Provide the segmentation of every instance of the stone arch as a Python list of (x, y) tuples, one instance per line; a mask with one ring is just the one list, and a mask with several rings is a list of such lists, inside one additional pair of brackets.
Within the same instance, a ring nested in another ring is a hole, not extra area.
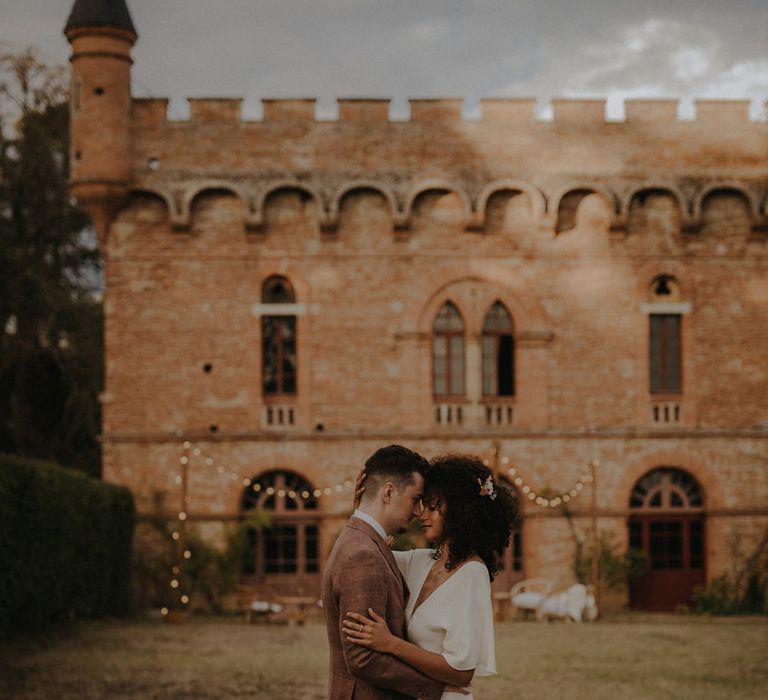
[[(166, 234), (173, 221), (170, 194), (151, 188), (135, 187), (130, 189), (110, 225), (109, 234), (106, 241), (100, 240), (100, 245), (108, 246), (109, 251), (122, 254), (146, 252), (147, 247), (157, 244)], [(96, 227), (88, 211), (84, 210), (91, 225)]]
[(413, 218), (415, 204), (418, 198), (427, 193), (432, 191), (446, 194), (450, 193), (458, 196), (463, 204), (464, 214), (467, 223), (471, 220), (473, 212), (472, 203), (467, 193), (462, 189), (449, 181), (437, 179), (432, 179), (419, 182), (413, 187), (407, 196), (405, 201), (405, 205), (403, 209), (404, 215), (409, 220)]
[[(434, 291), (420, 308), (414, 306), (404, 318), (405, 327), (421, 333), (431, 333), (433, 320), (445, 301), (450, 300), (456, 305), (465, 321), (465, 329), (468, 334), (480, 335), (486, 312), (497, 301), (502, 302), (511, 315), (515, 326), (515, 332), (519, 334), (528, 330), (541, 330), (547, 326), (544, 313), (522, 288), (515, 290), (497, 281), (484, 277), (466, 274), (446, 279), (443, 272), (443, 279), (439, 282), (435, 279)], [(466, 299), (470, 287), (481, 292), (475, 295), (471, 306)]]
[(692, 207), (692, 203), (688, 197), (674, 184), (666, 182), (651, 182), (633, 188), (629, 191), (622, 204), (622, 210), (629, 216), (631, 206), (634, 200), (639, 196), (646, 193), (667, 193), (676, 200), (679, 210), (681, 221), (687, 217)]
[(146, 196), (161, 200), (164, 204), (166, 208), (166, 216), (172, 221), (176, 213), (173, 196), (171, 192), (163, 188), (149, 187), (136, 187), (129, 190), (129, 196)]
[(503, 179), (494, 181), (484, 187), (477, 196), (475, 205), (475, 209), (479, 217), (484, 217), (488, 201), (493, 194), (503, 191), (517, 191), (528, 195), (531, 207), (531, 214), (533, 218), (538, 218), (544, 215), (547, 209), (547, 202), (546, 197), (542, 191), (526, 182), (512, 179)]
[(713, 468), (685, 450), (665, 449), (659, 449), (627, 462), (621, 476), (616, 485), (613, 502), (622, 503), (627, 512), (630, 495), (635, 485), (645, 476), (654, 470), (664, 466), (669, 466), (684, 472), (696, 480), (702, 489), (706, 509), (710, 510), (725, 506), (725, 500), (719, 488), (721, 484), (717, 474)]
[(310, 288), (308, 283), (300, 273), (299, 269), (293, 264), (285, 264), (279, 261), (275, 261), (262, 268), (259, 274), (253, 277), (253, 298), (260, 299), (264, 283), (271, 278), (285, 278), (291, 286), (296, 302), (300, 304), (306, 304), (309, 298), (310, 292)]
[[(641, 492), (640, 488), (645, 480), (655, 474), (670, 473), (676, 473), (687, 479), (689, 488), (688, 493), (682, 493), (681, 501), (689, 500), (688, 507), (699, 508), (706, 508), (706, 492), (694, 475), (687, 470), (674, 465), (660, 465), (647, 471), (635, 482), (628, 501), (629, 509), (647, 509), (650, 494)], [(673, 488), (680, 489), (678, 485), (674, 483)], [(669, 507), (662, 504), (658, 507)]]
[(673, 259), (668, 259), (663, 262), (651, 261), (641, 266), (638, 271), (636, 290), (637, 298), (644, 303), (648, 301), (648, 292), (655, 279), (663, 275), (672, 276), (679, 285), (682, 298), (685, 302), (693, 301), (693, 287), (687, 267), (683, 264)]
[(728, 185), (709, 187), (701, 193), (697, 201), (699, 230), (706, 238), (712, 235), (738, 238), (750, 236), (759, 220), (759, 205), (756, 199), (741, 187)]
[(174, 224), (174, 228), (194, 230), (198, 224), (196, 218), (200, 216), (201, 212), (198, 208), (204, 197), (213, 196), (234, 198), (237, 203), (237, 213), (233, 213), (229, 220), (230, 230), (236, 230), (236, 226), (241, 226), (244, 231), (249, 223), (249, 218), (247, 204), (247, 195), (242, 188), (229, 186), (228, 183), (219, 183), (211, 182), (187, 192), (182, 200), (182, 212), (179, 217), (178, 225)]
[(607, 206), (610, 218), (609, 226), (614, 227), (620, 217), (621, 212), (619, 199), (608, 189), (590, 184), (585, 184), (562, 188), (556, 195), (550, 199), (551, 204), (557, 203), (555, 229), (558, 234), (575, 227), (577, 210), (583, 200), (590, 195), (597, 195), (601, 197)]
[(735, 181), (721, 181), (712, 184), (703, 189), (693, 201), (693, 217), (698, 220), (702, 218), (705, 201), (713, 195), (719, 192), (738, 195), (745, 201), (753, 225), (759, 219), (760, 213), (760, 206), (757, 197), (744, 188), (742, 184)]
[(394, 192), (391, 188), (371, 180), (354, 180), (343, 185), (336, 193), (329, 207), (328, 216), (331, 221), (337, 221), (342, 202), (345, 197), (357, 191), (374, 191), (383, 196), (388, 203), (392, 214), (393, 220), (397, 219), (400, 214), (396, 197)]
[(636, 188), (631, 191), (624, 204), (627, 222), (627, 233), (632, 233), (636, 224), (635, 206), (638, 202), (643, 207), (647, 197), (657, 195), (665, 195), (671, 198), (675, 203), (675, 234), (679, 234), (687, 217), (687, 213), (690, 207), (682, 193), (677, 188), (666, 185), (649, 185)]
[(180, 219), (191, 224), (192, 208), (196, 199), (206, 193), (211, 192), (227, 192), (236, 196), (241, 202), (245, 211), (246, 220), (250, 209), (249, 204), (250, 198), (245, 189), (238, 185), (226, 180), (215, 180), (211, 179), (197, 183), (183, 194), (180, 205)]
[(325, 199), (319, 190), (307, 184), (291, 180), (282, 180), (272, 183), (257, 196), (255, 203), (255, 221), (259, 227), (264, 227), (267, 222), (267, 212), (270, 200), (277, 195), (284, 193), (299, 193), (303, 202), (312, 202), (315, 207), (316, 224), (324, 228), (328, 223), (326, 211)]
[(273, 181), (254, 198), (254, 211), (259, 222), (264, 223), (265, 208), (268, 199), (281, 191), (298, 191), (302, 192), (315, 202), (321, 215), (325, 212), (325, 199), (319, 191), (310, 185), (293, 180), (286, 180)]

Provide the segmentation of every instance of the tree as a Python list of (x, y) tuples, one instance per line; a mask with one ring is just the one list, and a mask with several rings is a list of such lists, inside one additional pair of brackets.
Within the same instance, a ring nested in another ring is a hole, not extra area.
[(53, 460), (98, 475), (100, 460), (98, 436), (100, 417), (98, 398), (103, 379), (102, 309), (100, 300), (101, 266), (94, 233), (85, 214), (77, 207), (67, 189), (69, 168), (67, 83), (64, 70), (42, 64), (31, 50), (20, 54), (0, 55), (0, 224), (0, 450)]

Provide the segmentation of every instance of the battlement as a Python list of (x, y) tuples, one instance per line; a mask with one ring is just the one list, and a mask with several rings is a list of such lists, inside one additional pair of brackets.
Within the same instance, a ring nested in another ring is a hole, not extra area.
[[(592, 125), (617, 122), (606, 118), (606, 99), (554, 99), (551, 103), (553, 119), (549, 120), (538, 119), (536, 115), (536, 100), (532, 98), (485, 98), (480, 101), (480, 117), (465, 119), (465, 101), (461, 98), (414, 98), (409, 100), (410, 118), (393, 120), (390, 114), (391, 100), (384, 98), (338, 98), (338, 123), (354, 123), (411, 122), (415, 124), (449, 124), (485, 122), (495, 124), (537, 124)], [(763, 123), (750, 118), (750, 100), (694, 100), (696, 116), (692, 119), (679, 119), (679, 99), (627, 99), (625, 103), (625, 123), (657, 123), (745, 125)], [(247, 121), (259, 123), (259, 120), (245, 120), (242, 115), (242, 98), (188, 98), (191, 117), (187, 120), (168, 120), (168, 98), (134, 98), (134, 115), (140, 124), (157, 125), (163, 121), (182, 121), (206, 123)], [(261, 100), (263, 108), (262, 123), (329, 121), (318, 119), (316, 98), (266, 98)]]

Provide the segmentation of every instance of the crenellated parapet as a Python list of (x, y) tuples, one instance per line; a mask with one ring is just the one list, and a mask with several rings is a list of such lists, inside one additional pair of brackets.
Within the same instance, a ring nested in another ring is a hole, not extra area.
[(337, 120), (318, 119), (314, 98), (264, 100), (261, 120), (243, 120), (240, 98), (191, 98), (188, 120), (168, 120), (168, 100), (139, 98), (133, 101), (133, 190), (153, 191), (167, 202), (173, 229), (184, 230), (191, 226), (193, 202), (203, 191), (227, 190), (243, 201), (245, 230), (256, 235), (264, 231), (268, 201), (280, 191), (293, 191), (313, 202), (319, 228), (325, 235), (335, 235), (344, 198), (358, 191), (371, 191), (382, 197), (391, 213), (393, 231), (407, 236), (420, 200), (430, 194), (452, 196), (453, 215), (468, 232), (487, 229), (489, 200), (502, 194), (525, 197), (533, 224), (556, 233), (572, 225), (580, 199), (593, 193), (606, 205), (609, 230), (618, 235), (626, 231), (633, 202), (651, 192), (666, 193), (676, 204), (682, 234), (695, 234), (701, 225), (704, 204), (713, 193), (728, 191), (745, 202), (755, 235), (766, 232), (768, 133), (765, 122), (749, 121), (749, 101), (698, 100), (695, 120), (679, 120), (676, 100), (627, 100), (624, 122), (605, 120), (605, 100), (553, 100), (551, 121), (536, 120), (535, 99), (482, 99), (479, 116), (465, 119), (462, 99), (412, 99), (409, 120), (391, 120), (389, 99), (339, 98)]
[(409, 100), (410, 114), (407, 119), (391, 119), (391, 100), (387, 98), (337, 98), (338, 114), (337, 119), (320, 118), (317, 113), (317, 100), (313, 98), (265, 98), (261, 99), (263, 116), (260, 120), (245, 119), (242, 115), (242, 98), (201, 97), (188, 99), (191, 117), (187, 120), (170, 119), (167, 114), (168, 98), (134, 98), (135, 117), (140, 124), (158, 121), (158, 117), (171, 123), (188, 122), (243, 122), (247, 124), (285, 122), (328, 122), (360, 124), (403, 123), (435, 124), (446, 123), (543, 124), (593, 125), (601, 123), (630, 125), (636, 123), (701, 125), (750, 124), (765, 126), (763, 122), (750, 119), (750, 100), (700, 99), (694, 101), (695, 115), (693, 119), (679, 118), (679, 99), (625, 99), (625, 121), (609, 120), (606, 115), (607, 99), (554, 98), (551, 102), (552, 119), (537, 119), (537, 100), (533, 98), (481, 98), (478, 116), (465, 117), (465, 104), (463, 98), (413, 98)]

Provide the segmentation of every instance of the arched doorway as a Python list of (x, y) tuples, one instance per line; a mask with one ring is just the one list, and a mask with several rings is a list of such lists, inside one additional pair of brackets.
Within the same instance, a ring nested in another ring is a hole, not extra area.
[(645, 552), (649, 561), (649, 570), (631, 583), (630, 600), (633, 609), (664, 611), (675, 610), (678, 606), (690, 604), (693, 588), (705, 584), (705, 525), (704, 502), (701, 487), (692, 476), (677, 468), (661, 467), (650, 472), (637, 482), (630, 497), (629, 547)]
[(242, 576), (245, 582), (251, 581), (265, 584), (282, 593), (293, 594), (314, 594), (320, 589), (319, 566), (319, 532), (318, 493), (308, 481), (298, 474), (287, 471), (277, 470), (264, 473), (244, 490), (241, 501), (241, 517), (246, 520), (258, 511), (269, 513), (270, 525), (264, 528), (249, 528), (247, 535), (248, 545), (242, 561)]

